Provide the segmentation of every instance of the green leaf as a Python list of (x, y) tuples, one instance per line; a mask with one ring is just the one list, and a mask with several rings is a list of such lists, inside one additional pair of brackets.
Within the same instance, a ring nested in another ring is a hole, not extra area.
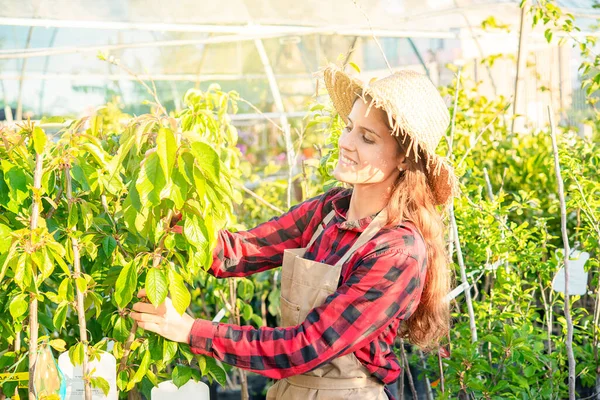
[(254, 284), (251, 280), (244, 278), (238, 281), (237, 293), (240, 298), (246, 301), (250, 301), (252, 298), (254, 294)]
[(157, 147), (157, 152), (163, 172), (165, 176), (166, 182), (170, 182), (173, 168), (175, 163), (175, 159), (177, 148), (176, 140), (172, 130), (165, 128), (161, 128), (158, 133), (156, 141)]
[(243, 304), (242, 309), (242, 317), (247, 321), (249, 321), (251, 318), (253, 314), (253, 310), (252, 306), (246, 303), (241, 303)]
[(357, 64), (353, 63), (355, 62), (350, 62), (349, 64), (357, 73), (361, 73), (361, 71)]
[(127, 319), (119, 316), (118, 317), (115, 323), (113, 331), (113, 335), (114, 339), (120, 342), (125, 342), (129, 335), (130, 326)]
[(175, 385), (179, 388), (185, 384), (189, 381), (192, 375), (192, 369), (189, 367), (181, 365), (177, 365), (174, 369), (172, 375), (172, 380)]
[(68, 214), (68, 219), (67, 221), (68, 225), (67, 225), (69, 229), (73, 229), (77, 227), (76, 226), (78, 222), (79, 217), (78, 216), (78, 210), (79, 206), (77, 203), (73, 203), (71, 208), (69, 209)]
[(198, 362), (198, 366), (202, 375), (206, 375), (206, 369), (207, 365), (206, 356), (202, 355), (197, 355), (196, 357)]
[(22, 293), (14, 297), (10, 304), (9, 308), (11, 316), (15, 319), (21, 316), (26, 312), (28, 308), (28, 304), (27, 299), (28, 295), (26, 293)]
[[(0, 237), (4, 239), (0, 241), (0, 254), (7, 252), (10, 248), (12, 239), (10, 233), (11, 235), (12, 230), (7, 226), (2, 224), (0, 224)], [(6, 240), (9, 239), (11, 240)]]
[(111, 256), (114, 250), (117, 246), (117, 243), (115, 238), (109, 235), (104, 238), (102, 242), (102, 247), (105, 254), (107, 258)]
[(52, 241), (48, 241), (46, 244), (46, 248), (48, 251), (48, 255), (60, 266), (62, 270), (66, 275), (70, 275), (70, 271), (64, 259), (66, 253), (63, 247), (59, 243)]
[(80, 342), (74, 346), (69, 349), (69, 357), (73, 365), (77, 366), (83, 363), (84, 355), (85, 354), (84, 349), (85, 351), (83, 344)]
[(218, 154), (210, 145), (202, 142), (196, 142), (191, 145), (191, 151), (195, 157), (195, 161), (203, 173), (209, 177), (213, 182), (218, 182), (220, 178), (220, 162)]
[(23, 290), (28, 289), (31, 284), (33, 278), (30, 257), (28, 257), (26, 253), (22, 253), (18, 258), (14, 275), (14, 279), (18, 286)]
[(190, 213), (186, 214), (184, 222), (184, 233), (190, 243), (195, 246), (198, 250), (202, 248), (203, 244), (207, 242), (208, 232), (203, 220), (195, 214)]
[(72, 280), (70, 277), (65, 277), (67, 278), (64, 278), (59, 287), (58, 294), (60, 299), (64, 301), (72, 302), (74, 299), (74, 294)]
[(137, 287), (137, 268), (133, 262), (129, 262), (121, 271), (118, 277), (116, 282), (115, 293), (115, 301), (119, 307), (123, 308), (130, 302)]
[(152, 304), (157, 307), (164, 302), (167, 296), (168, 292), (168, 285), (167, 280), (165, 274), (163, 270), (158, 268), (150, 268), (147, 273), (145, 286), (147, 295)]
[(206, 367), (208, 374), (214, 378), (221, 386), (225, 386), (226, 382), (226, 373), (224, 369), (218, 366), (214, 358), (210, 357), (205, 357), (206, 363)]
[(178, 343), (165, 339), (164, 338), (163, 344), (163, 348), (162, 359), (165, 364), (169, 363), (175, 356), (177, 352), (178, 347)]
[(138, 368), (136, 372), (127, 385), (127, 391), (132, 390), (136, 383), (140, 382), (145, 375), (148, 369), (150, 361), (150, 352), (146, 350)]
[(32, 134), (33, 146), (36, 153), (37, 154), (42, 154), (44, 151), (47, 142), (47, 138), (45, 132), (40, 127), (36, 126), (33, 130)]
[(49, 277), (52, 273), (54, 269), (54, 264), (50, 258), (48, 253), (46, 249), (42, 248), (43, 249), (36, 251), (38, 252), (31, 253), (31, 257), (37, 266), (38, 270), (40, 274), (38, 277), (39, 280), (42, 281)]
[(178, 273), (171, 269), (169, 271), (169, 289), (171, 296), (172, 303), (177, 312), (181, 315), (185, 312), (191, 301), (191, 296), (189, 291), (185, 285), (182, 277)]
[(195, 355), (192, 353), (190, 348), (188, 344), (183, 343), (179, 343), (178, 346), (180, 353), (185, 357), (189, 364), (190, 363), (191, 363)]
[(161, 167), (159, 157), (154, 151), (144, 160), (144, 164), (140, 170), (135, 186), (139, 194), (141, 204), (146, 208), (148, 204), (157, 205), (161, 202), (161, 192), (165, 186), (166, 183), (164, 173)]
[(64, 340), (60, 339), (54, 339), (49, 342), (49, 345), (56, 350), (60, 352), (64, 352), (66, 349), (66, 343)]
[(179, 210), (183, 208), (185, 201), (188, 197), (189, 185), (184, 175), (183, 176), (181, 172), (179, 167), (173, 170), (172, 177), (171, 200), (173, 200), (175, 207)]
[(11, 211), (18, 213), (19, 211), (19, 207), (24, 201), (30, 197), (28, 185), (32, 185), (32, 177), (26, 174), (24, 169), (18, 167), (6, 160), (2, 160), (1, 165), (4, 176), (4, 180), (9, 189), (9, 201), (6, 207)]
[[(99, 165), (104, 166), (111, 160), (107, 160), (108, 154), (100, 147), (95, 144), (88, 142), (86, 142), (81, 145), (82, 148), (86, 150), (87, 154), (91, 155), (96, 161)], [(88, 161), (88, 165), (90, 164)]]
[(79, 277), (75, 279), (77, 290), (78, 288), (79, 292), (84, 293), (87, 291), (87, 282), (83, 277)]
[(552, 33), (551, 29), (546, 29), (544, 35), (548, 43), (550, 43), (552, 40), (553, 33)]
[(64, 326), (68, 309), (68, 302), (64, 301), (58, 305), (53, 317), (53, 324), (55, 328), (58, 332), (60, 332)]
[(101, 389), (105, 396), (108, 396), (108, 394), (110, 390), (110, 386), (108, 382), (104, 378), (100, 377), (91, 377), (90, 382), (92, 387), (95, 388)]
[(117, 386), (120, 391), (125, 391), (127, 386), (127, 383), (129, 379), (129, 373), (127, 369), (120, 371), (117, 376)]

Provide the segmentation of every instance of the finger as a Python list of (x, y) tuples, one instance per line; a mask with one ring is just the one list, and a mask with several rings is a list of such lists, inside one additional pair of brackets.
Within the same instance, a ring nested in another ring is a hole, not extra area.
[(137, 294), (137, 297), (140, 298), (145, 297), (147, 296), (146, 291), (145, 289), (141, 289)]
[(160, 332), (161, 330), (159, 325), (155, 323), (149, 322), (144, 322), (142, 321), (138, 323), (138, 327), (139, 327), (145, 330), (160, 334)]
[(133, 310), (143, 313), (154, 314), (159, 314), (159, 309), (150, 303), (149, 303), (138, 302), (133, 305)]
[(153, 323), (160, 324), (165, 321), (164, 320), (164, 319), (155, 315), (151, 314), (144, 313), (131, 312), (130, 317), (139, 322), (149, 322)]

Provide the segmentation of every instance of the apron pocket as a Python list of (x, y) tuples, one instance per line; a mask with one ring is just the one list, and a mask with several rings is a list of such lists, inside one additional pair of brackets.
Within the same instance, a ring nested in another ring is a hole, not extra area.
[(300, 306), (289, 301), (282, 296), (280, 296), (281, 319), (283, 327), (294, 326), (300, 323), (299, 319), (300, 313)]

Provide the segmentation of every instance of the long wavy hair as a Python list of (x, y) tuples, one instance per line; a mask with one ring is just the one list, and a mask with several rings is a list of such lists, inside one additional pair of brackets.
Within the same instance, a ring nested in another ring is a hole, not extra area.
[[(444, 237), (444, 225), (441, 215), (436, 208), (432, 192), (427, 182), (425, 156), (422, 152), (417, 162), (412, 155), (407, 157), (408, 167), (400, 173), (392, 189), (387, 208), (389, 217), (388, 224), (397, 225), (404, 221), (408, 221), (414, 224), (421, 234), (425, 242), (427, 250), (426, 278), (424, 284), (420, 302), (416, 310), (401, 326), (399, 333), (402, 337), (407, 337), (410, 342), (422, 348), (432, 348), (448, 333), (450, 324), (450, 316), (449, 303), (446, 298), (450, 290), (451, 278)], [(397, 139), (401, 154), (406, 154), (409, 137), (405, 142), (401, 134)]]

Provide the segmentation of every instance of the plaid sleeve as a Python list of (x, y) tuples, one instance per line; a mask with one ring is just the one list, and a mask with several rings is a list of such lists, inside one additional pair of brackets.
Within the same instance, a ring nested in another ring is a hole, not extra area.
[(219, 233), (217, 244), (213, 252), (213, 262), (208, 272), (219, 278), (245, 276), (281, 266), (284, 250), (290, 248), (298, 248), (308, 243), (318, 224), (324, 218), (323, 209), (325, 205), (341, 188), (335, 188), (323, 194), (305, 201), (293, 207), (287, 212), (247, 231), (231, 232), (222, 229)]
[[(192, 329), (189, 340), (193, 352), (214, 357), (226, 363), (276, 379), (307, 372), (333, 359), (355, 351), (375, 340), (396, 318), (406, 319), (416, 308), (420, 299), (425, 272), (424, 252), (411, 252), (408, 243), (414, 247), (415, 237), (407, 232), (402, 236), (408, 246), (400, 248), (382, 249), (362, 258), (353, 268), (347, 280), (320, 306), (311, 310), (304, 322), (298, 326), (281, 328), (241, 326), (197, 320)], [(419, 248), (424, 249), (422, 242)]]

